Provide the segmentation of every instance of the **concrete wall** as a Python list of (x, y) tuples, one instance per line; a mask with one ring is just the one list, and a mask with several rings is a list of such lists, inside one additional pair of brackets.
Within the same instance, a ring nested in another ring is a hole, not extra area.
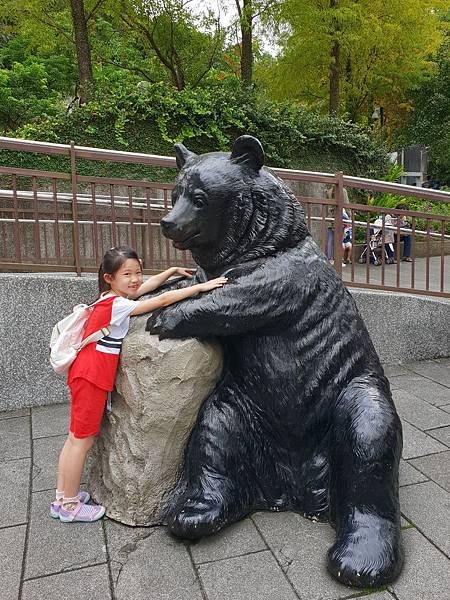
[[(63, 402), (68, 398), (64, 379), (53, 372), (48, 361), (48, 343), (53, 325), (67, 314), (76, 303), (93, 301), (96, 297), (97, 286), (95, 276), (85, 276), (78, 278), (71, 274), (0, 274), (0, 411), (35, 405), (43, 405)], [(381, 358), (383, 362), (404, 362), (450, 355), (450, 301), (408, 295), (354, 290), (353, 294)]]

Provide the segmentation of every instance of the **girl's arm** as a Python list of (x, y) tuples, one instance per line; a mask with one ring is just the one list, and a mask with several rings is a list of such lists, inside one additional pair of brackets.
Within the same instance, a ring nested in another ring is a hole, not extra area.
[(222, 286), (227, 282), (227, 278), (223, 277), (220, 277), (209, 281), (182, 289), (165, 292), (153, 298), (137, 302), (136, 307), (131, 313), (131, 316), (154, 311), (155, 310), (175, 303), (195, 295), (201, 292), (205, 292)]
[(170, 268), (156, 275), (152, 276), (139, 287), (134, 294), (128, 295), (129, 299), (134, 299), (145, 294), (155, 290), (159, 287), (171, 277), (175, 275), (180, 275), (186, 277), (191, 277), (195, 271), (195, 269), (187, 269), (183, 267), (170, 267)]

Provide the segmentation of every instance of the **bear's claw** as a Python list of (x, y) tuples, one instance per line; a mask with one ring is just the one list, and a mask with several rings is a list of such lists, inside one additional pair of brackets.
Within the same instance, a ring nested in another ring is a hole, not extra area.
[(349, 529), (341, 531), (335, 544), (329, 549), (327, 557), (327, 568), (333, 576), (345, 585), (362, 588), (383, 586), (395, 580), (401, 570), (403, 560), (400, 539), (399, 529), (386, 519), (371, 515), (370, 524), (359, 525), (353, 524)]
[(184, 505), (184, 507), (167, 517), (167, 524), (169, 529), (176, 537), (193, 540), (201, 538), (215, 533), (228, 524), (223, 507), (208, 501), (203, 500), (195, 502), (191, 501)]

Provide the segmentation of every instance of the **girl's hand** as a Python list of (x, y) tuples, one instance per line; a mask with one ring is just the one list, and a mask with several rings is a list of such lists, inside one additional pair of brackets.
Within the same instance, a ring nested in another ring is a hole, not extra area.
[(216, 288), (221, 287), (226, 283), (227, 283), (228, 279), (225, 277), (219, 277), (208, 281), (204, 283), (198, 284), (197, 288), (199, 292), (204, 292), (209, 291)]
[(187, 268), (181, 267), (175, 267), (175, 273), (176, 275), (180, 275), (186, 277), (192, 277), (194, 274), (196, 270), (196, 269)]

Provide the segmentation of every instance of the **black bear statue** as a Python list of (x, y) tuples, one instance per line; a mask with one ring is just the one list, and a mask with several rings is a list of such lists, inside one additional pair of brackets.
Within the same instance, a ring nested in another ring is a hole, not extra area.
[(165, 504), (164, 521), (172, 533), (181, 538), (196, 539), (209, 535), (257, 510), (296, 511), (310, 518), (331, 522), (337, 537), (326, 558), (329, 571), (344, 585), (374, 588), (395, 580), (402, 567), (398, 489), (398, 470), (402, 447), (402, 430), (386, 377), (368, 333), (352, 297), (307, 230), (303, 209), (286, 185), (263, 166), (264, 154), (260, 141), (250, 135), (237, 138), (231, 153), (215, 152), (197, 156), (180, 143), (175, 146), (179, 172), (173, 192), (173, 208), (161, 221), (162, 230), (177, 249), (190, 249), (198, 267), (193, 283), (225, 274), (229, 281), (224, 287), (163, 309), (150, 317), (146, 329), (162, 338), (217, 337), (222, 344), (225, 360), (223, 376), (211, 395), (204, 401), (186, 447), (178, 483)]

